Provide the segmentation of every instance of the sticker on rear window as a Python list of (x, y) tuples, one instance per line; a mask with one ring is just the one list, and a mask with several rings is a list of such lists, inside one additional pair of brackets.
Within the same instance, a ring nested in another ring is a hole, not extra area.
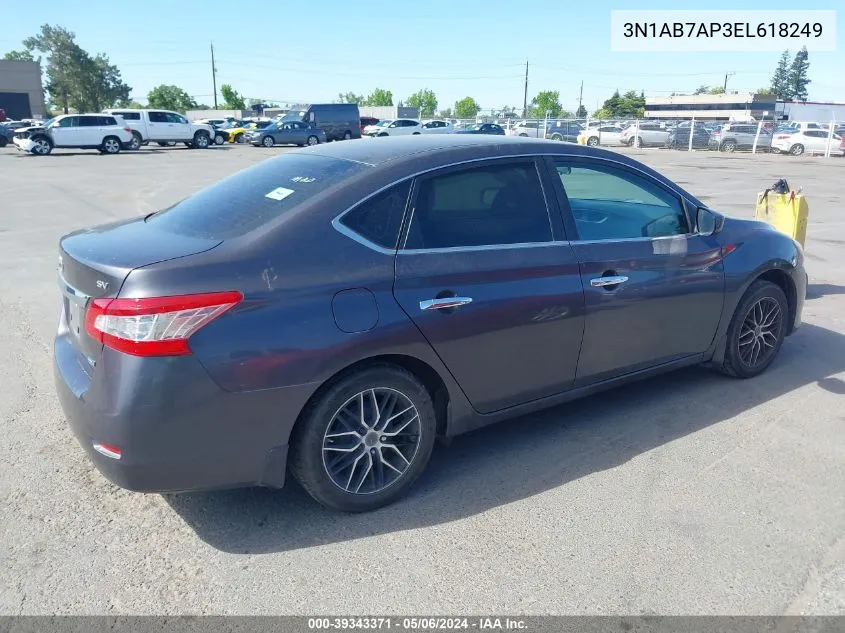
[(271, 199), (280, 201), (284, 199), (294, 193), (294, 190), (282, 187), (278, 187), (265, 195), (265, 197)]

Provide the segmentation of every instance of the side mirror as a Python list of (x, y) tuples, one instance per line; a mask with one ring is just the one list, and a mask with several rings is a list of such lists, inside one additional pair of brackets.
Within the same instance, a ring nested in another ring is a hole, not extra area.
[(722, 223), (722, 217), (718, 214), (706, 208), (701, 207), (697, 209), (696, 218), (696, 226), (698, 234), (707, 236), (715, 234), (721, 229)]

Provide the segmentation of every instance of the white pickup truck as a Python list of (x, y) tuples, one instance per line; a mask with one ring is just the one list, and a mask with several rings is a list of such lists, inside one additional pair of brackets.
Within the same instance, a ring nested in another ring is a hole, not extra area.
[(212, 126), (207, 124), (192, 123), (179, 113), (171, 111), (155, 109), (127, 109), (111, 108), (103, 111), (104, 113), (121, 117), (128, 127), (132, 129), (133, 140), (126, 148), (136, 150), (150, 142), (155, 142), (162, 146), (173, 145), (180, 142), (189, 147), (200, 149), (208, 148), (211, 144), (215, 134)]

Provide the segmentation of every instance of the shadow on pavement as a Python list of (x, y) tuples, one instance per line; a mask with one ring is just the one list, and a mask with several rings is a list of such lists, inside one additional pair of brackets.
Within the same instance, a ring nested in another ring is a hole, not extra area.
[(815, 299), (830, 295), (838, 295), (845, 294), (845, 286), (825, 283), (812, 283), (807, 286), (806, 299), (808, 300)]
[(217, 549), (234, 553), (263, 553), (293, 550), (451, 522), (554, 489), (592, 473), (616, 467), (645, 452), (744, 413), (761, 404), (812, 384), (833, 394), (845, 394), (845, 382), (834, 375), (845, 370), (845, 335), (805, 323), (785, 344), (778, 359), (766, 373), (752, 380), (727, 379), (704, 368), (686, 369), (459, 436), (447, 447), (438, 445), (428, 468), (406, 499), (374, 512), (354, 515), (334, 513), (319, 506), (290, 477), (285, 490), (251, 489), (164, 496), (167, 501), (204, 541)]

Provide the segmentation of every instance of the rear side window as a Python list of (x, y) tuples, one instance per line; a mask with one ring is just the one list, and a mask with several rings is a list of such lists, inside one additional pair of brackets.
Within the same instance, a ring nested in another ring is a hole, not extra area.
[(268, 160), (228, 177), (163, 211), (148, 218), (147, 222), (158, 225), (161, 229), (178, 234), (209, 239), (228, 239), (244, 235), (269, 223), (330, 187), (340, 184), (370, 168), (360, 163), (319, 156), (314, 156), (291, 153)]
[(114, 113), (115, 115), (120, 116), (125, 120), (140, 120), (140, 112), (120, 112), (118, 113)]
[(152, 111), (148, 113), (149, 121), (155, 123), (167, 123), (167, 114), (163, 112)]
[(403, 217), (410, 190), (411, 180), (394, 186), (374, 196), (343, 216), (340, 221), (346, 227), (373, 243), (384, 248), (395, 249), (397, 245)]

